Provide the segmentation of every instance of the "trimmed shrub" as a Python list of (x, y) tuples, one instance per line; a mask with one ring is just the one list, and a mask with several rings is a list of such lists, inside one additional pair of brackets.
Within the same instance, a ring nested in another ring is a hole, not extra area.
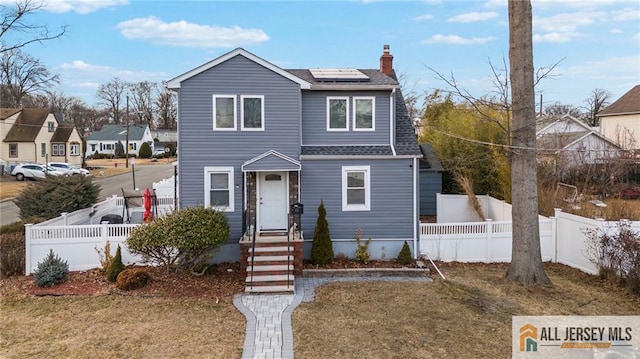
[(43, 262), (38, 263), (37, 268), (34, 273), (34, 279), (36, 284), (40, 287), (49, 287), (64, 282), (66, 279), (69, 271), (69, 267), (66, 261), (53, 254), (55, 253), (51, 249), (49, 255), (45, 258)]
[(356, 246), (355, 259), (360, 262), (364, 264), (368, 264), (370, 260), (370, 254), (368, 250), (368, 247), (371, 241), (370, 237), (365, 243), (362, 243), (361, 238), (361, 231), (359, 228), (356, 233)]
[(63, 212), (71, 213), (77, 210), (90, 207), (97, 202), (100, 190), (100, 186), (94, 183), (90, 176), (49, 176), (30, 185), (19, 193), (14, 202), (19, 209), (19, 217), (25, 221), (34, 217), (39, 217), (45, 219), (50, 219), (56, 217)]
[(227, 219), (223, 212), (201, 206), (197, 206), (179, 210), (158, 218), (148, 224), (140, 226), (133, 230), (127, 241), (127, 246), (131, 252), (142, 256), (144, 261), (155, 265), (164, 266), (167, 271), (178, 268), (185, 268), (192, 272), (196, 269), (206, 267), (213, 257), (221, 244), (227, 241), (229, 234), (229, 227)]
[(15, 232), (9, 233), (0, 234), (0, 278), (4, 278), (15, 275), (23, 275), (25, 267), (25, 238), (23, 232)]
[(143, 142), (141, 146), (140, 147), (138, 156), (141, 158), (151, 158), (153, 153), (151, 147), (147, 142)]
[(400, 251), (396, 260), (397, 263), (404, 265), (408, 265), (412, 263), (413, 259), (411, 255), (411, 251), (409, 246), (407, 242), (405, 240), (404, 243)]
[(125, 268), (125, 267), (122, 261), (121, 252), (121, 247), (118, 245), (115, 255), (111, 261), (106, 272), (108, 282), (116, 282), (118, 276)]
[(103, 250), (96, 248), (98, 247), (95, 248), (98, 253), (100, 257), (100, 261), (101, 265), (100, 271), (105, 274), (113, 261), (114, 257), (111, 253), (110, 241), (107, 241)]
[(137, 269), (125, 269), (117, 276), (116, 287), (121, 290), (126, 291), (138, 289), (144, 287), (151, 279), (149, 273), (143, 270)]
[(326, 218), (326, 211), (322, 199), (318, 209), (318, 217), (314, 231), (311, 257), (312, 262), (319, 265), (325, 265), (332, 262), (334, 254), (329, 228), (328, 222)]
[(118, 158), (124, 158), (125, 151), (124, 146), (121, 141), (118, 141), (115, 146), (114, 153), (115, 157)]

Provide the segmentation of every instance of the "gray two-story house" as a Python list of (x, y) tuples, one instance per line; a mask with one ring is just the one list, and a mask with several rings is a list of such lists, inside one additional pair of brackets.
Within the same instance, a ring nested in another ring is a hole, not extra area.
[[(286, 234), (296, 219), (291, 214), (292, 204), (302, 203), (304, 211), (298, 229), (303, 231), (305, 257), (309, 255), (319, 204), (324, 201), (335, 253), (354, 257), (356, 233), (360, 228), (363, 240), (372, 239), (369, 248), (373, 258), (394, 259), (406, 240), (416, 254), (419, 216), (419, 160), (422, 156), (392, 64), (393, 58), (386, 45), (378, 69), (327, 68), (285, 70), (243, 49), (236, 49), (168, 81), (166, 87), (178, 92), (178, 166), (180, 207), (203, 205), (212, 206), (226, 212), (231, 229), (230, 244), (236, 244), (247, 234), (256, 233), (257, 239)], [(221, 254), (225, 260), (236, 260), (239, 254), (228, 247)]]

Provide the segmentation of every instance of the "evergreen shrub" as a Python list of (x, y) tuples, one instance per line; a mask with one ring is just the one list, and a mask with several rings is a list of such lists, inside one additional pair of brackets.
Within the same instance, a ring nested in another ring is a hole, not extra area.
[(0, 234), (0, 278), (4, 278), (15, 275), (23, 275), (25, 267), (25, 240), (24, 233), (16, 232), (11, 233), (6, 233)]
[(51, 249), (49, 254), (42, 262), (38, 263), (37, 268), (34, 273), (34, 279), (36, 284), (40, 287), (49, 287), (64, 282), (66, 279), (69, 271), (69, 267), (66, 261), (63, 260), (55, 254)]
[(109, 282), (116, 282), (118, 276), (125, 268), (125, 267), (122, 261), (121, 252), (121, 247), (118, 245), (115, 255), (111, 261), (107, 269), (106, 275)]
[(409, 246), (407, 242), (405, 240), (404, 243), (400, 251), (396, 260), (396, 262), (403, 265), (407, 265), (411, 264), (413, 260), (411, 256), (411, 251)]
[(369, 245), (371, 241), (370, 237), (365, 243), (362, 243), (361, 238), (361, 231), (359, 228), (356, 233), (356, 248), (355, 259), (360, 262), (364, 264), (368, 264), (370, 260), (370, 254), (368, 250)]
[(329, 229), (329, 225), (326, 216), (326, 211), (322, 199), (318, 209), (318, 217), (314, 231), (311, 258), (314, 264), (325, 265), (331, 263), (334, 258), (334, 253)]
[(151, 278), (148, 272), (138, 269), (125, 269), (117, 276), (116, 287), (121, 290), (126, 291), (138, 289), (143, 287), (147, 285)]
[(141, 146), (140, 147), (138, 156), (141, 158), (151, 158), (153, 153), (152, 152), (151, 146), (146, 142), (143, 142)]

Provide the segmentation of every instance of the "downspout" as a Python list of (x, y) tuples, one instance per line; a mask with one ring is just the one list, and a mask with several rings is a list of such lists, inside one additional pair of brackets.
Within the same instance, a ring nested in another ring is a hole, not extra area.
[(414, 252), (414, 259), (418, 259), (418, 242), (419, 244), (418, 237), (419, 233), (418, 232), (418, 228), (420, 225), (419, 217), (417, 211), (418, 204), (417, 200), (418, 182), (418, 159), (414, 157), (413, 162), (413, 216), (415, 222), (413, 228)]
[(391, 93), (390, 100), (390, 145), (394, 158), (396, 155), (396, 153), (394, 145), (395, 141), (395, 119), (396, 115), (395, 106), (395, 102), (396, 88), (393, 88)]

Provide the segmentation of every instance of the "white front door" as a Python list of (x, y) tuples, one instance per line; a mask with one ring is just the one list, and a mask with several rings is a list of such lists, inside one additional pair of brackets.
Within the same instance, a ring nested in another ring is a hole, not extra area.
[(287, 212), (287, 179), (286, 172), (259, 172), (258, 200), (259, 204), (258, 211), (258, 228), (262, 231), (278, 231), (287, 230), (288, 215)]

